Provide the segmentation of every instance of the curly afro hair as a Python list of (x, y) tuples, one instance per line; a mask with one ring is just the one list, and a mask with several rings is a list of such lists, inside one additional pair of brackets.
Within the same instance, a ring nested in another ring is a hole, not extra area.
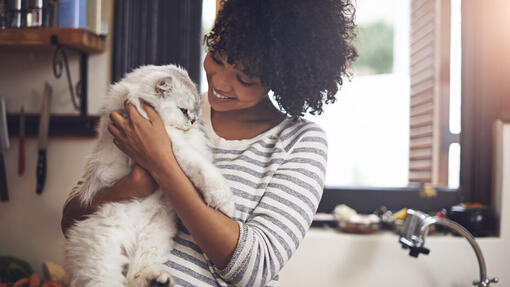
[(348, 0), (223, 0), (214, 27), (204, 39), (208, 48), (214, 52), (219, 51), (226, 54), (228, 63), (233, 65), (242, 64), (242, 71), (249, 76), (260, 78), (262, 85), (273, 91), (276, 102), (289, 116), (300, 117), (306, 113), (319, 114), (323, 113), (323, 104), (333, 103), (339, 86), (343, 84), (342, 77), (351, 76), (347, 69), (358, 54), (352, 44), (355, 34), (354, 14), (356, 9)]

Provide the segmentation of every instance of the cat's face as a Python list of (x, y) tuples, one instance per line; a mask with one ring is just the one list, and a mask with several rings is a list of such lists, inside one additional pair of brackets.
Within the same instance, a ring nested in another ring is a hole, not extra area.
[(200, 108), (200, 98), (196, 86), (189, 77), (186, 71), (173, 65), (167, 65), (165, 66), (143, 66), (130, 73), (126, 79), (135, 87), (137, 87), (136, 97), (140, 98), (152, 105), (161, 117), (166, 125), (173, 126), (180, 129), (185, 130), (189, 129), (194, 123), (198, 121)]

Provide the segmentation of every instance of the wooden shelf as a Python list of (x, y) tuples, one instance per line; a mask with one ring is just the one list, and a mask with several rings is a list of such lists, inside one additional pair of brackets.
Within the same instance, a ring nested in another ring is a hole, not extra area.
[(85, 29), (67, 28), (11, 28), (9, 29), (0, 30), (0, 51), (9, 52), (50, 52), (55, 51), (56, 47), (51, 40), (52, 36), (56, 36), (59, 44), (67, 46), (88, 54), (93, 53), (99, 53), (104, 51), (106, 45), (105, 38), (97, 35)]
[[(98, 125), (99, 120), (99, 116), (64, 115), (51, 115), (49, 125), (49, 136), (84, 136), (93, 137), (97, 136), (96, 126)], [(37, 138), (39, 125), (39, 115), (33, 114), (27, 114), (25, 117), (25, 133), (27, 137), (36, 136)], [(10, 137), (19, 135), (19, 120), (20, 118), (18, 114), (7, 114), (8, 129)]]
[[(80, 92), (81, 96), (80, 103), (80, 115), (54, 115), (50, 116), (49, 128), (49, 135), (96, 136), (96, 127), (99, 117), (95, 116), (91, 116), (87, 114), (87, 93), (88, 55), (94, 53), (99, 53), (104, 51), (106, 46), (105, 38), (98, 36), (90, 31), (84, 29), (66, 28), (12, 28), (8, 29), (0, 30), (0, 52), (55, 52), (53, 56), (53, 67), (55, 77), (60, 78), (64, 71), (68, 72), (67, 58), (64, 50), (69, 50), (80, 54)], [(39, 115), (26, 115), (25, 120), (27, 136), (37, 136), (37, 132), (39, 123)], [(19, 115), (15, 114), (8, 114), (7, 117), (9, 131), (11, 135), (17, 135), (19, 126)], [(68, 84), (74, 89), (75, 83)]]

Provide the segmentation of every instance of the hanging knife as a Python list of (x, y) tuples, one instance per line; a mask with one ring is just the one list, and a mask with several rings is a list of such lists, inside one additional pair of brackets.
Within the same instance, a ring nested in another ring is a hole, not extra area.
[(25, 163), (24, 145), (25, 141), (25, 121), (24, 106), (22, 106), (20, 111), (19, 126), (19, 136), (18, 157), (18, 175), (21, 175), (20, 176), (24, 173)]
[(3, 156), (3, 150), (9, 148), (9, 139), (7, 127), (6, 110), (5, 102), (4, 98), (0, 95), (0, 201), (8, 201), (8, 197), (7, 180), (6, 171)]
[(46, 82), (43, 97), (42, 109), (41, 111), (39, 124), (38, 153), (38, 157), (37, 168), (36, 172), (37, 178), (36, 193), (41, 194), (44, 188), (46, 177), (47, 167), (46, 156), (46, 152), (48, 137), (49, 122), (50, 106), (52, 91), (51, 86)]

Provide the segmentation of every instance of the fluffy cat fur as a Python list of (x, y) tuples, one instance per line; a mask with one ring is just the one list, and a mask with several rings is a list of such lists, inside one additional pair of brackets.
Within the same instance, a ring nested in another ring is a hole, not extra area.
[[(90, 204), (95, 194), (102, 189), (110, 186), (130, 172), (133, 162), (113, 144), (113, 137), (106, 129), (110, 122), (109, 115), (113, 110), (121, 110), (126, 100), (134, 104), (142, 116), (147, 119), (147, 115), (140, 105), (141, 98), (153, 106), (163, 120), (176, 158), (180, 166), (200, 192), (201, 191), (206, 204), (219, 209), (228, 216), (232, 216), (234, 209), (230, 188), (220, 172), (212, 163), (212, 155), (208, 149), (206, 139), (199, 127), (200, 98), (195, 85), (190, 79), (186, 71), (173, 65), (164, 66), (143, 66), (126, 75), (122, 80), (112, 86), (102, 109), (98, 128), (99, 140), (86, 166), (83, 181), (69, 196), (68, 200), (77, 195), (84, 206)], [(146, 198), (105, 204), (96, 212), (84, 220), (75, 223), (68, 231), (68, 238), (65, 244), (65, 266), (70, 278), (70, 286), (112, 287), (121, 286), (172, 286), (173, 284), (166, 262), (173, 247), (173, 238), (177, 231), (175, 213), (161, 190), (157, 191)]]

